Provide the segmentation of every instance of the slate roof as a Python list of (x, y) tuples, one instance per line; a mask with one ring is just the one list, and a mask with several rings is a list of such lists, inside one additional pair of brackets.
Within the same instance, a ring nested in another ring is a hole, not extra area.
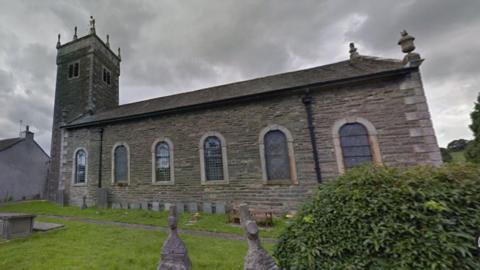
[(0, 140), (0, 151), (6, 150), (8, 148), (24, 140), (26, 138), (12, 138), (8, 139)]
[(234, 83), (211, 87), (199, 90), (166, 96), (128, 104), (121, 105), (113, 109), (95, 114), (82, 117), (71, 122), (65, 127), (86, 126), (101, 122), (103, 123), (124, 118), (134, 118), (138, 116), (156, 112), (165, 111), (202, 104), (226, 100), (260, 94), (307, 85), (358, 77), (368, 75), (389, 71), (402, 70), (406, 68), (400, 60), (388, 59), (366, 56), (361, 56), (354, 61), (347, 60), (322, 66), (268, 76)]

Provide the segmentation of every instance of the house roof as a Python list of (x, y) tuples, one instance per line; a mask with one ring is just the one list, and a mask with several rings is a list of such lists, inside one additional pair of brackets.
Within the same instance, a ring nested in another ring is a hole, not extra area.
[(297, 87), (329, 82), (375, 74), (384, 72), (408, 69), (400, 60), (392, 59), (388, 59), (366, 56), (358, 56), (355, 61), (349, 60), (339, 62), (322, 66), (284, 73), (223, 85), (151, 99), (143, 101), (121, 105), (113, 109), (81, 117), (74, 120), (64, 127), (70, 128), (111, 122), (126, 118), (130, 119), (151, 113), (166, 111), (198, 105), (261, 94), (263, 94)]
[(26, 138), (22, 138), (18, 137), (20, 138), (12, 138), (0, 140), (0, 151), (1, 151), (5, 150), (18, 143), (24, 140)]

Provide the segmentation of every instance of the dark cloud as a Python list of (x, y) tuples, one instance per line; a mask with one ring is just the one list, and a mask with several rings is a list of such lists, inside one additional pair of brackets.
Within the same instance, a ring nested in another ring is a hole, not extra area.
[(480, 84), (478, 77), (480, 70), (480, 42), (477, 38), (480, 27), (480, 19), (477, 15), (480, 5), (477, 0), (453, 1), (442, 0), (408, 1), (282, 1), (273, 0), (217, 1), (130, 1), (124, 0), (88, 1), (12, 1), (0, 0), (0, 40), (0, 138), (15, 136), (18, 130), (18, 121), (22, 120), (33, 125), (40, 142), (48, 151), (55, 82), (56, 33), (62, 33), (62, 43), (71, 40), (74, 26), (78, 26), (79, 36), (88, 33), (88, 16), (95, 15), (97, 24), (97, 34), (103, 38), (109, 33), (112, 48), (122, 47), (121, 103), (125, 103), (214, 85), (343, 60), (348, 57), (348, 42), (355, 41), (360, 53), (395, 58), (403, 57), (397, 44), (400, 30), (406, 29), (416, 37), (417, 50), (426, 58), (422, 70), (428, 100), (439, 140), (442, 145), (453, 139), (470, 136), (467, 126), (470, 112)]

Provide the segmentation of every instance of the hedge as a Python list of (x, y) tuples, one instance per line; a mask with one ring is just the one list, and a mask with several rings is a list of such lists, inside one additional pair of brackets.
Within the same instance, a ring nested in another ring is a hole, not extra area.
[(287, 270), (326, 269), (480, 269), (480, 260), (476, 253), (475, 237), (480, 231), (480, 168), (471, 164), (451, 164), (439, 168), (421, 167), (409, 169), (398, 169), (382, 167), (362, 167), (351, 170), (334, 180), (328, 181), (320, 186), (314, 198), (303, 207), (294, 221), (280, 238), (274, 254), (282, 268)]

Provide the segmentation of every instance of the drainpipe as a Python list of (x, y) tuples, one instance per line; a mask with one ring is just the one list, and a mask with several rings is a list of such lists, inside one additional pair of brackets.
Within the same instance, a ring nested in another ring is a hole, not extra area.
[(313, 120), (312, 105), (313, 98), (310, 93), (309, 89), (306, 89), (305, 94), (302, 99), (302, 101), (305, 106), (307, 117), (308, 126), (312, 148), (313, 158), (314, 158), (315, 170), (318, 184), (322, 182), (322, 178), (320, 169), (318, 152), (315, 134), (315, 128), (313, 124)]
[(104, 129), (102, 128), (100, 128), (100, 134), (99, 151), (99, 162), (98, 179), (98, 187), (101, 188), (102, 186), (102, 160), (103, 142), (103, 137)]

